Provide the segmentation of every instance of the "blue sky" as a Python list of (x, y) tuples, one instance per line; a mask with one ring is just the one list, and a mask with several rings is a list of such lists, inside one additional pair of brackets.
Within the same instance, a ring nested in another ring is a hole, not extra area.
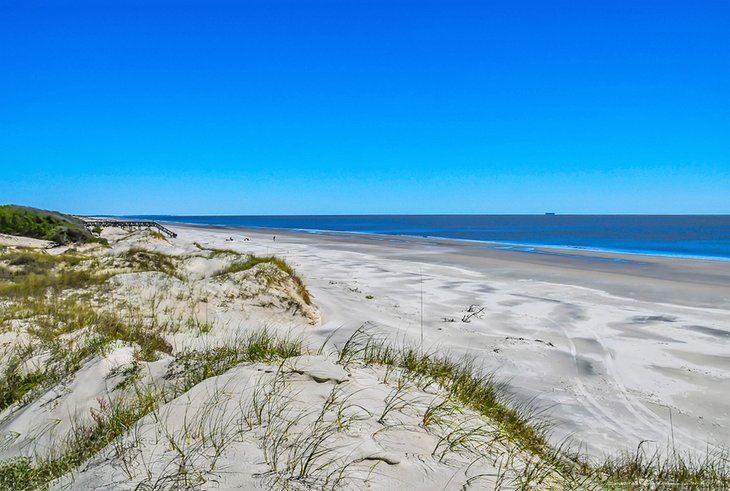
[(155, 214), (524, 213), (730, 213), (730, 2), (690, 1), (435, 1), (375, 0), (104, 1), (0, 0), (0, 202), (25, 204), (77, 213)]

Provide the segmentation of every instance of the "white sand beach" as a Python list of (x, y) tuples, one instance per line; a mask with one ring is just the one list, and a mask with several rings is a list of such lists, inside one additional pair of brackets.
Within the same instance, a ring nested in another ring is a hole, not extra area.
[[(555, 441), (571, 436), (596, 455), (634, 449), (645, 440), (703, 451), (712, 446), (730, 444), (730, 262), (635, 255), (555, 250), (572, 256), (542, 255), (476, 247), (468, 242), (324, 235), (178, 226), (179, 240), (285, 257), (301, 273), (321, 311), (322, 323), (307, 330), (324, 338), (336, 330), (335, 341), (345, 339), (364, 322), (392, 336), (420, 344), (422, 288), (424, 350), (472, 355), (496, 374), (521, 401), (529, 401), (555, 424)], [(626, 260), (630, 262), (595, 261), (580, 256)]]
[[(56, 264), (54, 274), (102, 273), (57, 293), (23, 300), (6, 295), (0, 346), (10, 363), (2, 368), (17, 378), (36, 374), (48, 384), (11, 399), (0, 413), (0, 460), (11, 466), (36, 462), (53, 489), (363, 489), (598, 489), (587, 480), (569, 480), (545, 457), (505, 435), (505, 427), (454, 398), (444, 387), (393, 366), (347, 361), (345, 342), (361, 330), (420, 351), (457, 360), (471, 359), (482, 373), (491, 373), (516, 405), (530, 405), (536, 417), (551, 423), (550, 440), (556, 447), (565, 442), (596, 460), (639, 448), (700, 456), (730, 444), (730, 262), (545, 249), (533, 254), (470, 242), (341, 234), (313, 234), (172, 224), (173, 239), (146, 230), (131, 232), (109, 227), (102, 232), (110, 247), (92, 244), (71, 248), (6, 239), (2, 266), (11, 274), (38, 259)], [(277, 362), (247, 356), (252, 334), (263, 328), (288, 339), (301, 338), (308, 346)], [(125, 422), (97, 449), (61, 471), (49, 470), (68, 455), (84, 454), (75, 442), (94, 443), (88, 432), (110, 428), (117, 417)], [(283, 258), (286, 264), (260, 263), (232, 269), (253, 256)], [(45, 370), (59, 361), (76, 368)], [(44, 330), (61, 333), (50, 340)]]

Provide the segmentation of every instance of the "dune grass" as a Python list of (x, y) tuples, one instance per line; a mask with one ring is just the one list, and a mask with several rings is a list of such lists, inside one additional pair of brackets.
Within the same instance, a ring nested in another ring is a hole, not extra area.
[(438, 421), (444, 411), (452, 415), (461, 406), (475, 410), (493, 422), (504, 437), (520, 451), (534, 456), (512, 483), (519, 489), (531, 489), (542, 486), (552, 489), (669, 490), (730, 490), (730, 453), (726, 448), (715, 452), (708, 451), (702, 459), (672, 448), (644, 450), (640, 444), (636, 452), (626, 452), (598, 461), (573, 450), (567, 440), (556, 447), (550, 444), (549, 437), (550, 423), (543, 418), (539, 418), (529, 406), (521, 405), (504, 393), (492, 375), (485, 372), (471, 359), (454, 360), (445, 354), (423, 353), (420, 347), (394, 344), (385, 338), (373, 335), (367, 327), (362, 326), (338, 350), (339, 362), (346, 366), (352, 363), (393, 367), (408, 371), (417, 383), (424, 387), (434, 383), (447, 392), (448, 399), (439, 407), (429, 408), (424, 415), (424, 426)]
[(69, 253), (54, 255), (30, 249), (19, 248), (14, 250), (4, 251), (0, 256), (0, 260), (12, 266), (22, 266), (25, 274), (45, 272), (61, 264), (64, 264), (72, 266), (91, 258), (77, 254)]
[(0, 377), (0, 411), (23, 399), (28, 393), (33, 391), (42, 384), (44, 380), (44, 376), (42, 372), (36, 371), (25, 372), (21, 371), (21, 365), (30, 355), (32, 350), (29, 346), (18, 350), (7, 359), (4, 370)]
[(236, 273), (249, 270), (260, 264), (269, 264), (277, 268), (290, 277), (296, 286), (297, 292), (304, 302), (308, 305), (312, 304), (311, 297), (303, 281), (289, 264), (283, 259), (276, 256), (263, 256), (247, 255), (244, 260), (235, 261), (215, 274), (219, 276)]
[(52, 255), (42, 252), (20, 249), (2, 252), (0, 256), (0, 297), (24, 299), (22, 298), (43, 296), (48, 290), (61, 290), (73, 288), (84, 288), (93, 284), (99, 284), (107, 279), (109, 275), (96, 273), (92, 267), (82, 267), (84, 263), (94, 264), (96, 259), (71, 253)]
[(204, 251), (208, 251), (209, 253), (208, 257), (212, 258), (220, 256), (239, 256), (243, 255), (239, 252), (231, 249), (227, 249), (215, 248), (206, 247), (197, 242), (194, 242), (194, 245), (200, 250)]
[(0, 489), (24, 490), (42, 488), (52, 481), (74, 470), (128, 430), (140, 419), (207, 378), (219, 375), (239, 364), (263, 361), (270, 362), (301, 354), (303, 349), (302, 340), (280, 336), (264, 328), (239, 337), (226, 344), (206, 349), (184, 351), (178, 354), (167, 377), (178, 382), (171, 385), (172, 389), (165, 391), (155, 388), (138, 388), (131, 399), (99, 402), (100, 408), (92, 412), (92, 424), (79, 425), (64, 439), (55, 444), (50, 454), (34, 458), (22, 457), (0, 462)]
[[(156, 359), (159, 352), (171, 354), (172, 348), (159, 328), (138, 312), (131, 305), (125, 316), (120, 309), (105, 309), (91, 306), (90, 302), (93, 292), (100, 293), (101, 286), (112, 274), (107, 272), (98, 272), (98, 259), (71, 253), (52, 255), (35, 250), (18, 248), (1, 251), (0, 256), (0, 297), (5, 303), (0, 312), (0, 327), (12, 319), (29, 323), (27, 333), (32, 336), (33, 350), (29, 347), (19, 348), (5, 360), (0, 387), (0, 410), (22, 401), (66, 379), (78, 370), (85, 359), (94, 354), (103, 355), (108, 346), (115, 341), (127, 342), (138, 347), (136, 355), (140, 360), (150, 361)], [(41, 366), (29, 372), (21, 365), (34, 351), (47, 357)], [(148, 258), (159, 259), (156, 255), (138, 255), (133, 252), (131, 261), (141, 257), (143, 267), (151, 267), (143, 261)], [(74, 340), (64, 341), (63, 336), (74, 332), (84, 333)], [(169, 263), (162, 261), (163, 267), (169, 267)]]
[(262, 362), (269, 363), (303, 354), (306, 350), (301, 339), (288, 336), (279, 336), (268, 329), (264, 328), (239, 336), (222, 344), (199, 349), (187, 350), (176, 353), (174, 362), (170, 366), (167, 377), (177, 381), (177, 391), (182, 393), (204, 380), (211, 377), (217, 376), (242, 363)]
[(552, 451), (548, 443), (548, 421), (537, 418), (529, 406), (520, 405), (506, 395), (490, 373), (486, 373), (470, 358), (455, 360), (445, 354), (423, 353), (419, 346), (396, 346), (386, 338), (374, 336), (366, 327), (360, 327), (338, 351), (339, 362), (346, 366), (354, 362), (366, 365), (380, 365), (406, 370), (423, 387), (434, 384), (445, 390), (448, 398), (456, 403), (440, 408), (455, 411), (459, 405), (473, 409), (495, 423), (504, 438), (522, 450), (540, 457), (550, 466), (559, 470), (569, 478), (577, 480), (584, 467), (582, 463), (574, 461)]
[[(137, 362), (154, 361), (160, 352), (174, 356), (166, 377), (170, 383), (165, 391), (138, 388), (131, 399), (99, 402), (100, 408), (92, 414), (92, 424), (78, 425), (68, 437), (56, 444), (51, 454), (0, 461), (0, 489), (37, 489), (77, 468), (156, 408), (208, 378), (218, 376), (240, 364), (262, 362), (275, 365), (282, 360), (309, 352), (301, 339), (278, 335), (269, 330), (259, 330), (216, 344), (175, 352), (165, 338), (165, 329), (139, 313), (92, 307), (87, 294), (111, 275), (95, 271), (96, 259), (72, 253), (55, 256), (23, 249), (0, 251), (0, 299), (7, 302), (0, 313), (0, 322), (9, 319), (31, 320), (29, 332), (41, 345), (21, 348), (5, 364), (0, 379), (0, 410), (24, 402), (73, 375), (90, 355), (103, 353), (114, 340), (138, 345)], [(727, 450), (707, 454), (702, 460), (670, 449), (660, 452), (643, 444), (635, 451), (596, 461), (571, 450), (569, 444), (551, 446), (548, 422), (506, 395), (495, 378), (472, 359), (455, 359), (443, 353), (424, 353), (419, 346), (398, 345), (361, 327), (337, 350), (338, 362), (347, 367), (353, 364), (386, 366), (386, 378), (397, 375), (396, 386), (388, 396), (378, 422), (387, 427), (395, 413), (409, 409), (404, 393), (410, 383), (423, 390), (435, 384), (445, 395), (423, 411), (422, 428), (442, 428), (465, 406), (494, 424), (501, 447), (511, 449), (507, 461), (520, 457), (524, 463), (509, 483), (517, 489), (667, 489), (730, 489), (730, 462)], [(310, 480), (330, 466), (330, 437), (350, 423), (337, 417), (335, 426), (316, 423), (307, 435), (289, 436), (293, 424), (281, 412), (277, 425), (263, 443), (267, 461), (284, 480), (277, 483), (316, 483), (334, 487), (347, 481), (348, 463), (336, 461), (335, 469)], [(458, 451), (484, 452), (485, 429), (470, 423), (450, 428), (441, 434), (431, 456), (440, 461)], [(134, 248), (120, 256), (136, 271), (159, 271), (180, 278), (175, 257)], [(302, 281), (285, 261), (274, 256), (247, 256), (236, 261), (217, 274), (221, 275), (246, 271), (260, 264), (271, 265), (292, 278), (307, 304), (311, 301)], [(38, 368), (23, 371), (22, 364), (36, 350), (50, 353), (48, 361)], [(64, 335), (89, 328), (90, 334), (72, 342), (61, 341)], [(347, 403), (334, 394), (322, 410)], [(260, 425), (266, 406), (255, 407)]]
[(726, 448), (713, 451), (708, 450), (704, 456), (700, 457), (678, 452), (669, 446), (665, 449), (643, 448), (647, 442), (642, 442), (634, 452), (624, 452), (616, 456), (610, 457), (595, 466), (595, 472), (605, 486), (612, 489), (691, 490), (730, 490), (730, 453)]
[(140, 248), (131, 248), (118, 256), (129, 263), (135, 272), (143, 272), (154, 271), (164, 273), (181, 280), (185, 280), (183, 276), (179, 271), (177, 267), (177, 259), (171, 256), (162, 253)]
[(110, 275), (98, 274), (88, 271), (61, 271), (44, 274), (38, 274), (32, 273), (19, 278), (12, 282), (0, 282), (0, 297), (10, 297), (21, 298), (42, 296), (48, 289), (56, 289), (60, 290), (85, 288), (91, 284), (99, 284), (104, 282)]
[[(16, 305), (13, 317), (33, 320), (33, 327), (27, 332), (34, 336), (34, 347), (18, 348), (5, 362), (0, 383), (0, 411), (31, 396), (36, 395), (71, 377), (91, 355), (103, 356), (114, 341), (121, 341), (137, 347), (135, 358), (142, 361), (155, 361), (160, 353), (172, 354), (172, 347), (165, 337), (150, 324), (145, 322), (141, 316), (124, 316), (114, 311), (108, 312), (96, 310), (71, 298), (54, 298), (48, 299), (28, 299), (20, 306)], [(22, 368), (22, 363), (34, 353), (45, 353), (46, 358), (42, 365), (29, 372)], [(76, 332), (85, 333), (72, 341), (64, 341), (62, 335)]]
[(24, 490), (43, 489), (52, 481), (75, 469), (97, 453), (120, 435), (127, 431), (134, 423), (154, 409), (163, 399), (163, 395), (151, 390), (149, 391), (138, 391), (133, 399), (113, 402), (99, 401), (99, 409), (92, 411), (92, 424), (79, 425), (62, 440), (55, 443), (51, 452), (39, 457), (17, 457), (0, 463), (0, 489)]
[[(411, 384), (421, 390), (436, 384), (444, 393), (422, 412), (422, 427), (430, 431), (437, 428), (438, 441), (432, 455), (441, 462), (452, 452), (467, 452), (480, 458), (480, 452), (487, 452), (484, 441), (496, 441), (502, 451), (508, 451), (504, 472), (511, 477), (498, 476), (497, 481), (516, 489), (608, 489), (615, 490), (730, 489), (727, 454), (709, 456), (701, 461), (675, 454), (668, 456), (640, 451), (594, 463), (562, 446), (555, 448), (548, 442), (547, 425), (504, 396), (498, 384), (470, 360), (453, 361), (445, 355), (421, 352), (419, 348), (393, 345), (361, 328), (337, 351), (339, 363), (345, 366), (385, 366), (389, 385), (394, 386), (378, 419), (386, 427), (391, 413), (413, 410), (403, 395)], [(272, 466), (271, 475), (277, 485), (310, 484), (316, 487), (323, 483), (332, 488), (348, 482), (348, 471), (353, 463), (333, 452), (332, 438), (352, 423), (345, 418), (329, 416), (325, 425), (323, 415), (314, 419), (311, 432), (294, 435), (290, 433), (304, 416), (287, 413), (285, 397), (276, 397), (285, 382), (281, 377), (282, 360), (309, 352), (301, 339), (278, 335), (265, 329), (248, 333), (220, 344), (179, 351), (166, 376), (171, 382), (166, 392), (137, 391), (131, 400), (111, 402), (95, 413), (92, 425), (80, 426), (49, 455), (34, 459), (24, 457), (0, 463), (0, 487), (15, 489), (35, 489), (73, 470), (129, 429), (138, 420), (206, 379), (220, 375), (240, 364), (262, 362), (278, 366), (272, 387), (257, 389), (241, 415), (241, 431), (249, 431), (255, 426), (265, 428), (263, 446), (266, 461)], [(317, 411), (343, 415), (349, 403), (346, 396), (340, 396), (336, 385), (330, 396)], [(465, 406), (484, 416), (485, 420), (469, 420), (452, 427), (444, 422), (457, 420)], [(485, 430), (484, 421), (490, 421), (496, 430)], [(222, 453), (226, 442), (219, 442), (218, 454)]]

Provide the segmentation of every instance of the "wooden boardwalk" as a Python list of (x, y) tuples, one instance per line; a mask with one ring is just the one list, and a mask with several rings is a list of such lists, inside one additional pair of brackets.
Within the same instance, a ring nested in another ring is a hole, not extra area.
[(154, 221), (136, 220), (97, 219), (84, 218), (79, 217), (85, 224), (87, 228), (102, 227), (117, 227), (125, 229), (134, 228), (157, 228), (162, 233), (172, 238), (176, 238), (177, 234), (173, 232), (159, 223)]

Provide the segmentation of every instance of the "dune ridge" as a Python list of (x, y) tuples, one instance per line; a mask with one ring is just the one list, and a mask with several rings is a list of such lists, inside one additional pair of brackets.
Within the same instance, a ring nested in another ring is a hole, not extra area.
[[(568, 401), (572, 392), (594, 402), (606, 426), (625, 421), (595, 400), (589, 381), (604, 368), (585, 355), (590, 344), (564, 331), (590, 317), (579, 308), (558, 300), (557, 285), (522, 281), (518, 294), (513, 285), (481, 282), (480, 272), (423, 262), (416, 274), (400, 248), (379, 250), (387, 259), (342, 242), (336, 250), (293, 236), (275, 241), (265, 235), (178, 226), (179, 238), (170, 240), (148, 231), (127, 232), (111, 228), (101, 232), (102, 243), (62, 247), (4, 239), (0, 262), (5, 387), (0, 416), (0, 485), (17, 489), (251, 489), (255, 488), (310, 489), (467, 489), (593, 489), (644, 486), (660, 489), (679, 479), (692, 486), (728, 486), (727, 454), (718, 443), (703, 461), (694, 460), (694, 444), (678, 423), (671, 456), (658, 451), (665, 442), (620, 456), (608, 439), (594, 441), (611, 459), (589, 454), (548, 424), (556, 412), (544, 413), (545, 399), (526, 404), (525, 394), (513, 390), (522, 380), (503, 381), (491, 372), (512, 357), (516, 366), (538, 356), (532, 371), (533, 387), (540, 386), (539, 359), (548, 355), (576, 368), (575, 385), (563, 387), (561, 412), (577, 418), (575, 427), (594, 424)], [(670, 310), (660, 315), (636, 313), (630, 323), (640, 327), (677, 323), (687, 315)], [(510, 310), (518, 312), (523, 331), (503, 335)], [(413, 289), (425, 291), (424, 342), (420, 342), (421, 311)], [(698, 322), (692, 332), (711, 336), (724, 330)], [(541, 331), (540, 319), (560, 321), (562, 331)], [(652, 415), (629, 403), (637, 420), (651, 420)], [(676, 355), (688, 360), (697, 355), (683, 351)]]

